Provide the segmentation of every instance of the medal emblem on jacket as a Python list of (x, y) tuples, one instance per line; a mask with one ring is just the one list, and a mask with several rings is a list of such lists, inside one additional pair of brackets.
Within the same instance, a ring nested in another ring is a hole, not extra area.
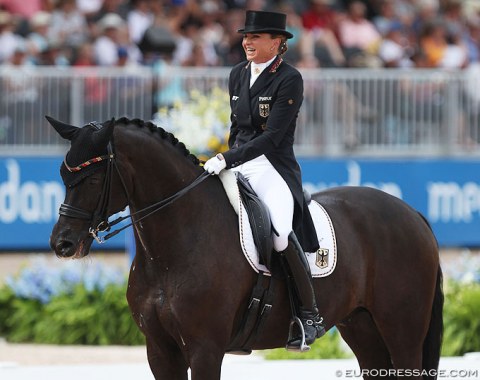
[(269, 116), (269, 104), (264, 104), (260, 103), (259, 106), (259, 112), (260, 116), (265, 118)]

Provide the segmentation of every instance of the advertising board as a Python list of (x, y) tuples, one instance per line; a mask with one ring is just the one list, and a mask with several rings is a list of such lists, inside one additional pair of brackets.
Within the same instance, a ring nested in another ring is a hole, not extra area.
[[(480, 159), (368, 159), (351, 157), (335, 159), (313, 158), (299, 158), (302, 169), (304, 184), (309, 191), (313, 192), (336, 186), (368, 186), (380, 189), (402, 199), (422, 213), (430, 222), (441, 246), (480, 246)], [(0, 250), (49, 250), (49, 238), (52, 228), (58, 217), (58, 209), (64, 198), (64, 186), (59, 175), (59, 167), (62, 157), (0, 157)], [(113, 250), (125, 249), (126, 241), (130, 238), (121, 233), (100, 248)], [(97, 250), (100, 246), (95, 243), (92, 247)]]

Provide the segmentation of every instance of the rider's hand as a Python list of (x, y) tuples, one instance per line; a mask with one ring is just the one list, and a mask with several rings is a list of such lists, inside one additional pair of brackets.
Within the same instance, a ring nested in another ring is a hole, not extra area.
[(213, 174), (218, 175), (226, 166), (226, 162), (225, 160), (221, 154), (217, 154), (216, 156), (209, 159), (204, 165), (204, 169), (211, 174)]

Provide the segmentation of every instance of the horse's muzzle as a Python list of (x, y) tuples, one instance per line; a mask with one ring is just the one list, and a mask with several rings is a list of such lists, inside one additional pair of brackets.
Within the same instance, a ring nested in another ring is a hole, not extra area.
[(56, 256), (60, 258), (81, 258), (88, 255), (91, 244), (92, 244), (93, 238), (86, 234), (81, 234), (82, 236), (75, 234), (70, 230), (66, 230), (57, 232), (56, 225), (52, 232), (50, 239), (50, 245), (51, 249), (55, 252)]

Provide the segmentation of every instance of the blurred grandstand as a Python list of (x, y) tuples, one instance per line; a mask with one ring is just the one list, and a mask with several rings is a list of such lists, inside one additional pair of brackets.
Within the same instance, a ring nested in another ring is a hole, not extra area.
[(389, 0), (358, 1), (324, 0), (285, 1), (249, 0), (131, 0), (43, 0), (23, 2), (0, 0), (0, 153), (19, 155), (31, 153), (54, 154), (63, 151), (64, 145), (49, 129), (44, 119), (46, 114), (77, 125), (93, 120), (101, 121), (125, 115), (150, 120), (159, 108), (186, 101), (193, 89), (207, 92), (214, 86), (226, 89), (229, 67), (243, 59), (241, 36), (235, 31), (242, 26), (244, 9), (276, 9), (288, 13), (289, 29), (297, 36), (290, 43), (286, 58), (302, 70), (305, 81), (305, 99), (299, 120), (296, 149), (303, 155), (340, 155), (349, 153), (376, 155), (450, 155), (478, 153), (479, 129), (480, 16), (478, 2), (450, 0), (393, 1)]

